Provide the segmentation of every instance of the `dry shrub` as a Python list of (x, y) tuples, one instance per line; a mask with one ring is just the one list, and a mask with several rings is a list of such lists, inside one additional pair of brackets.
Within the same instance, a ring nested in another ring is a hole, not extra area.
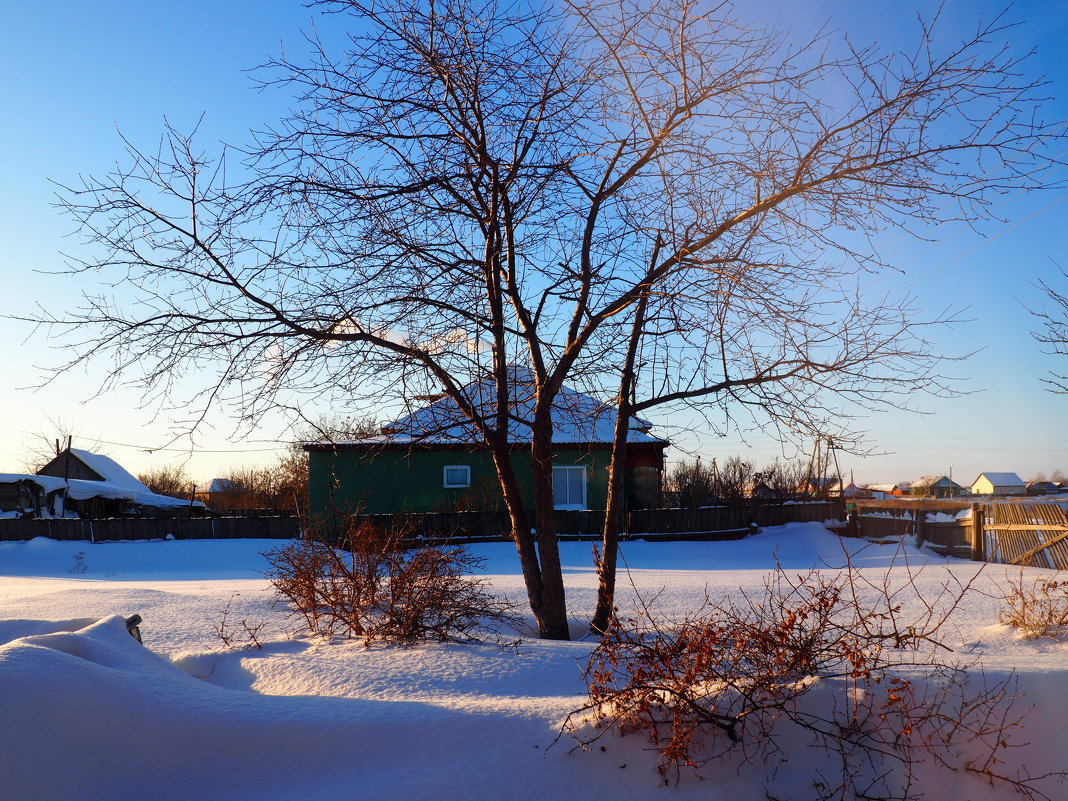
[(1010, 591), (1005, 597), (1007, 608), (999, 614), (999, 622), (1018, 628), (1027, 639), (1044, 637), (1057, 638), (1063, 635), (1068, 627), (1068, 579), (1058, 576), (1037, 578), (1030, 585), (1026, 584), (1022, 570), (1017, 579), (1008, 578)]
[(370, 642), (380, 640), (398, 643), (411, 643), (424, 640), (457, 641), (477, 640), (479, 631), (495, 631), (505, 625), (514, 623), (513, 606), (487, 592), (487, 581), (471, 575), (481, 568), (483, 562), (461, 546), (428, 546), (408, 547), (402, 536), (363, 525), (345, 535), (337, 546), (310, 539), (296, 540), (265, 553), (269, 566), (268, 576), (279, 598), (288, 601), (312, 634), (328, 637), (340, 635)]
[(218, 624), (213, 624), (213, 629), (216, 636), (227, 648), (232, 650), (238, 648), (245, 650), (253, 648), (262, 649), (261, 636), (267, 625), (266, 621), (251, 622), (247, 616), (241, 619), (236, 625), (231, 618), (231, 613), (234, 600), (241, 593), (234, 593), (229, 599)]
[[(949, 651), (937, 637), (973, 582), (943, 584), (939, 598), (921, 600), (914, 578), (903, 588), (869, 583), (852, 567), (830, 575), (816, 571), (790, 579), (781, 568), (769, 578), (761, 592), (715, 603), (707, 596), (701, 610), (677, 623), (662, 623), (645, 608), (632, 618), (614, 621), (584, 670), (590, 702), (567, 718), (565, 726), (585, 748), (609, 731), (644, 735), (660, 755), (659, 769), (667, 781), (679, 777), (682, 766), (699, 769), (717, 757), (772, 767), (798, 757), (813, 760), (813, 786), (804, 790), (806, 799), (911, 798), (919, 796), (917, 768), (927, 760), (952, 770), (972, 773), (1030, 798), (1044, 797), (1036, 784), (1047, 776), (1021, 775), (1004, 770), (1003, 759), (1011, 733), (1026, 715), (1015, 710), (1010, 679), (988, 682), (977, 665), (942, 661), (937, 654)], [(921, 609), (906, 619), (904, 609)]]

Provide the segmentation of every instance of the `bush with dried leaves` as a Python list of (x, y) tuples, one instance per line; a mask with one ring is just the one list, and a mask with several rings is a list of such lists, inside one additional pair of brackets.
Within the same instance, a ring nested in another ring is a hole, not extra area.
[(264, 553), (269, 565), (268, 576), (279, 598), (288, 601), (312, 634), (327, 637), (340, 635), (370, 642), (380, 640), (398, 643), (412, 643), (425, 640), (452, 641), (476, 641), (482, 631), (498, 631), (502, 626), (514, 624), (513, 606), (489, 593), (487, 582), (476, 575), (483, 562), (461, 546), (426, 546), (408, 547), (402, 535), (363, 526), (348, 533), (337, 546), (308, 538), (294, 541)]
[(1008, 772), (1003, 761), (1013, 732), (1026, 714), (1017, 708), (1012, 678), (988, 681), (978, 664), (944, 660), (947, 649), (939, 635), (974, 581), (944, 583), (937, 598), (926, 597), (911, 575), (901, 587), (886, 577), (878, 584), (851, 567), (833, 574), (815, 571), (791, 578), (781, 568), (767, 580), (762, 592), (714, 600), (709, 597), (698, 612), (678, 622), (662, 622), (645, 607), (633, 618), (615, 621), (592, 655), (584, 673), (590, 701), (567, 718), (565, 726), (585, 748), (610, 731), (642, 734), (660, 755), (659, 769), (667, 781), (686, 766), (699, 770), (716, 758), (774, 767), (796, 756), (798, 742), (811, 747), (813, 784), (804, 797), (828, 799), (904, 799), (920, 797), (919, 768), (924, 762), (975, 775), (1032, 799), (1044, 797), (1038, 786), (1045, 777)]
[(1007, 607), (999, 616), (999, 622), (1018, 628), (1027, 640), (1043, 637), (1058, 638), (1068, 630), (1068, 581), (1062, 573), (1052, 577), (1039, 577), (1027, 585), (1021, 572), (1017, 579), (1009, 578), (1010, 591), (1005, 597)]

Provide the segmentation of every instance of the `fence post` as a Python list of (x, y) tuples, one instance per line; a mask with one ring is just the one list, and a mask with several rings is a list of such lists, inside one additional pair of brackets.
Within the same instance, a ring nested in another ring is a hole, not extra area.
[(915, 523), (915, 531), (916, 547), (918, 548), (923, 546), (926, 540), (926, 510), (920, 509), (915, 512), (916, 516)]
[(977, 503), (972, 503), (972, 526), (971, 537), (972, 559), (976, 561), (986, 561), (985, 524), (985, 513), (982, 507)]

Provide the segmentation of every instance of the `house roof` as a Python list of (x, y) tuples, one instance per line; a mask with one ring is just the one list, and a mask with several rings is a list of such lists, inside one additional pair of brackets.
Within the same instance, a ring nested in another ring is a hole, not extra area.
[(228, 478), (220, 478), (216, 477), (200, 485), (197, 489), (198, 492), (207, 493), (224, 493), (245, 492), (246, 488), (238, 482)]
[(1025, 487), (1026, 484), (1016, 473), (1010, 472), (981, 472), (972, 483), (972, 487), (981, 479), (985, 477), (993, 486), (1010, 486)]
[[(65, 479), (53, 476), (21, 474), (0, 474), (0, 483), (13, 483), (20, 480), (31, 480), (48, 493), (63, 490), (66, 498), (74, 500), (86, 500), (92, 498), (102, 498), (128, 501), (144, 506), (164, 507), (189, 506), (189, 500), (154, 493), (144, 484), (109, 457), (83, 450), (71, 448), (70, 453), (103, 479), (102, 481), (83, 479)], [(204, 506), (199, 502), (195, 502), (195, 506)]]
[[(337, 445), (356, 444), (479, 444), (483, 441), (472, 422), (463, 414), (452, 398), (432, 396), (433, 400), (427, 405), (385, 427), (381, 437), (332, 443)], [(616, 415), (615, 406), (565, 386), (560, 390), (552, 410), (552, 443), (557, 444), (608, 444), (612, 442)], [(526, 443), (532, 441), (531, 424), (536, 400), (533, 375), (529, 368), (514, 366), (510, 369), (509, 416), (510, 420), (509, 443)], [(468, 398), (481, 417), (491, 421), (497, 410), (496, 383), (494, 377), (489, 376), (462, 387), (463, 395)], [(633, 418), (627, 438), (628, 443), (650, 443), (667, 444), (666, 440), (647, 434), (652, 424), (640, 418)]]
[(102, 477), (103, 481), (115, 486), (128, 489), (132, 492), (142, 493), (147, 492), (151, 494), (149, 488), (111, 458), (101, 454), (94, 453), (81, 449), (70, 448), (69, 452), (76, 457), (92, 470)]
[(879, 492), (892, 492), (901, 488), (899, 484), (870, 484), (868, 489)]
[(949, 486), (958, 487), (961, 486), (944, 475), (938, 475), (934, 476), (923, 476), (911, 484), (912, 487), (929, 487), (936, 484), (942, 483), (943, 486)]
[(841, 482), (838, 477), (830, 476), (813, 476), (806, 479), (802, 482), (802, 486), (812, 487), (824, 489), (841, 489)]

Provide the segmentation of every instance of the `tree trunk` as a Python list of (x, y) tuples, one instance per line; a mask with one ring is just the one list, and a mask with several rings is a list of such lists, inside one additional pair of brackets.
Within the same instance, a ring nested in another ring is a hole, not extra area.
[(623, 513), (623, 497), (626, 457), (626, 437), (628, 429), (619, 422), (626, 419), (629, 424), (629, 416), (624, 418), (622, 404), (618, 415), (609, 469), (608, 492), (600, 558), (596, 566), (598, 577), (598, 591), (596, 607), (590, 626), (591, 634), (604, 634), (615, 612), (614, 597), (617, 562), (618, 539)]
[[(597, 602), (590, 629), (593, 634), (604, 634), (615, 612), (614, 597), (617, 562), (618, 539), (624, 504), (624, 485), (627, 451), (627, 442), (633, 410), (632, 398), (635, 381), (635, 365), (638, 345), (643, 329), (649, 295), (643, 293), (637, 302), (620, 381), (609, 470), (608, 493), (600, 559), (596, 566), (599, 580)], [(659, 239), (654, 252), (654, 260), (660, 248)]]
[(498, 478), (510, 520), (512, 538), (518, 552), (530, 607), (538, 625), (540, 636), (545, 637), (541, 632), (546, 628), (543, 622), (543, 584), (534, 537), (530, 530), (526, 506), (523, 501), (519, 483), (511, 464), (508, 447), (491, 449)]
[(533, 427), (533, 437), (531, 449), (533, 477), (536, 534), (542, 581), (541, 612), (539, 619), (539, 636), (545, 639), (569, 640), (570, 635), (566, 611), (566, 600), (557, 538), (552, 480), (552, 466), (551, 419), (546, 415), (536, 415)]

